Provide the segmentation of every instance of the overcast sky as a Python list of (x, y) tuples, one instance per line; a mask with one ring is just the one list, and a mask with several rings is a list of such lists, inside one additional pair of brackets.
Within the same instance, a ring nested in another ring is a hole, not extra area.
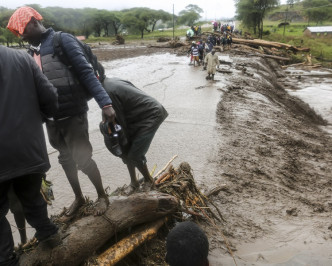
[[(88, 7), (111, 10), (120, 10), (133, 7), (147, 7), (153, 9), (162, 9), (170, 13), (173, 13), (173, 2), (174, 4), (174, 12), (176, 15), (188, 5), (191, 4), (197, 5), (203, 9), (204, 13), (201, 14), (203, 19), (211, 19), (230, 18), (235, 15), (235, 11), (234, 0), (178, 0), (174, 1), (156, 0), (55, 0), (0, 0), (0, 6), (2, 6), (13, 9), (28, 4), (38, 4), (42, 7), (55, 6), (70, 8), (81, 8)], [(280, 2), (284, 2), (287, 0), (283, 0)]]

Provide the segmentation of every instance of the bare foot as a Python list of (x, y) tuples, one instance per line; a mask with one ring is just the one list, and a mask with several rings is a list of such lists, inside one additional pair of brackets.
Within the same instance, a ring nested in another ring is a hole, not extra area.
[(136, 186), (131, 184), (125, 188), (124, 192), (126, 195), (130, 195), (132, 194), (139, 189), (139, 185)]
[(106, 195), (104, 196), (99, 196), (95, 204), (94, 210), (95, 208), (94, 215), (95, 216), (99, 216), (105, 213), (109, 204), (109, 200), (107, 196)]
[(148, 181), (144, 181), (144, 182), (142, 186), (142, 190), (145, 192), (147, 192), (154, 189), (155, 188), (154, 183), (152, 183)]
[(67, 216), (71, 216), (78, 211), (79, 208), (85, 203), (85, 199), (82, 197), (78, 197), (80, 198), (75, 198), (74, 202), (70, 205), (70, 207), (66, 210), (65, 215)]

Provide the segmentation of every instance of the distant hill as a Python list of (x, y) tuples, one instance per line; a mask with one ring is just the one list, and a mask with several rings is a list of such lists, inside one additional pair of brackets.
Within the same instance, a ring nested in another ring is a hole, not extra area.
[(302, 10), (303, 12), (303, 7), (302, 3), (297, 3), (292, 7), (287, 6), (289, 5), (282, 5), (277, 8), (270, 11), (268, 15), (267, 14), (267, 19), (271, 21), (284, 21), (287, 15), (287, 20), (291, 22), (305, 22), (307, 18), (303, 15)]

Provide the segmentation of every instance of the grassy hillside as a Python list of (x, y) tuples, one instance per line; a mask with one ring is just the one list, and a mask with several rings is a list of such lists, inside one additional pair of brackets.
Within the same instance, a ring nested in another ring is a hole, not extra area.
[[(301, 3), (297, 3), (293, 8), (288, 8), (287, 21), (291, 24), (285, 27), (278, 27), (279, 23), (284, 22), (286, 17), (287, 5), (282, 5), (270, 12), (269, 12), (264, 21), (264, 34), (263, 39), (291, 44), (292, 45), (304, 47), (309, 47), (313, 56), (324, 60), (322, 60), (327, 66), (332, 67), (332, 37), (324, 38), (312, 38), (304, 36), (303, 31), (309, 26), (332, 26), (332, 21), (326, 21), (321, 25), (316, 25), (316, 23), (312, 23), (308, 24), (307, 18), (303, 14), (303, 7)], [(248, 31), (248, 29), (244, 29), (243, 25), (240, 26), (245, 30)], [(300, 58), (302, 55), (298, 55)]]

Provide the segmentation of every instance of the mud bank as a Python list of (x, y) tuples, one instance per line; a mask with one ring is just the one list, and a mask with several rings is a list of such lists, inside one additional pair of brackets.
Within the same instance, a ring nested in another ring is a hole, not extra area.
[[(285, 75), (273, 61), (266, 61), (258, 58), (248, 61), (236, 56), (232, 56), (234, 69), (243, 73), (225, 78), (233, 84), (227, 87), (218, 105), (217, 112), (219, 142), (219, 153), (215, 161), (220, 174), (215, 181), (225, 183), (228, 187), (214, 199), (221, 209), (227, 222), (223, 225), (224, 233), (231, 241), (235, 251), (234, 255), (238, 265), (269, 265), (273, 264), (292, 265), (332, 265), (332, 259), (332, 196), (332, 171), (332, 138), (319, 127), (327, 123), (312, 111), (309, 106), (297, 98), (289, 95), (277, 80)], [(234, 265), (233, 260), (219, 257), (217, 249), (211, 252), (212, 265)], [(221, 247), (225, 244), (216, 236), (210, 236), (214, 247)]]

